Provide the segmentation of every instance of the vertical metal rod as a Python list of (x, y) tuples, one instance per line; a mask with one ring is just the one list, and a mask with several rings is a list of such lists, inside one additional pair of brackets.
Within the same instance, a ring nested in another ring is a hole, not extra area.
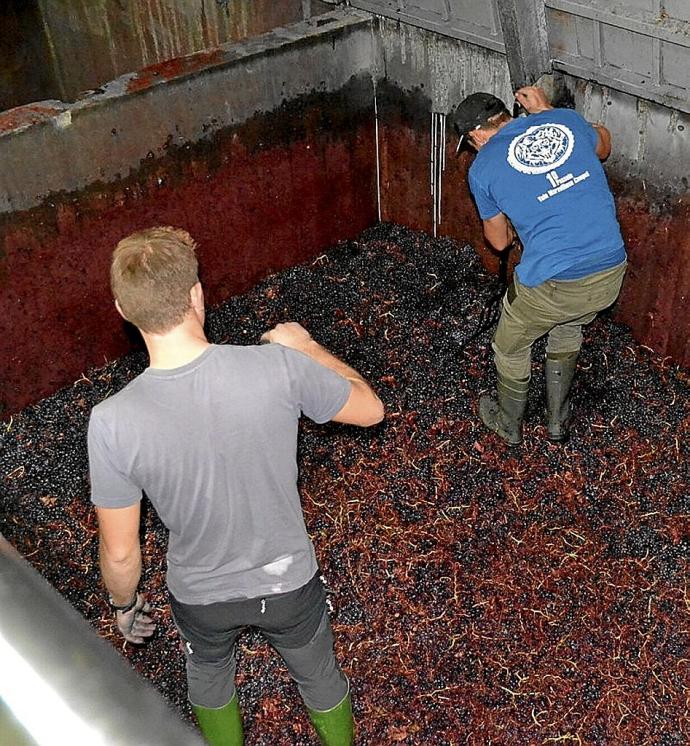
[(376, 161), (376, 179), (377, 201), (377, 208), (378, 222), (381, 222), (382, 218), (381, 211), (381, 189), (379, 139), (379, 123), (377, 101), (376, 79), (373, 80), (374, 92), (374, 102), (375, 124), (375, 139)]
[(441, 134), (439, 140), (439, 153), (438, 157), (439, 167), (439, 172), (437, 190), (438, 193), (437, 198), (438, 217), (437, 222), (439, 226), (441, 222), (441, 198), (442, 176), (442, 162), (443, 144), (442, 121), (442, 114), (439, 112), (438, 117), (439, 122), (438, 127)]
[(430, 131), (430, 149), (429, 172), (429, 182), (430, 190), (432, 190), (433, 184), (433, 170), (432, 166), (433, 160), (432, 162), (433, 144), (433, 122), (431, 122)]
[(433, 236), (436, 237), (436, 187), (437, 183), (436, 150), (436, 139), (437, 135), (436, 124), (436, 114), (432, 110), (431, 115), (432, 132), (431, 145), (431, 156), (432, 178), (432, 186), (431, 190), (432, 202), (432, 222)]
[(436, 164), (436, 173), (434, 176), (434, 237), (436, 234), (436, 227), (438, 224), (438, 166), (439, 168), (438, 149), (439, 136), (438, 127), (438, 111), (434, 115), (434, 119), (436, 123), (436, 144), (434, 160)]
[(442, 120), (443, 146), (442, 151), (442, 169), (445, 170), (446, 160), (446, 114), (441, 114)]
[(431, 115), (431, 133), (430, 154), (431, 176), (432, 217), (432, 232), (435, 237), (436, 233), (435, 197), (436, 188), (436, 161), (435, 163), (436, 147), (435, 143), (436, 137), (436, 127), (435, 114), (432, 110)]
[(439, 127), (441, 135), (440, 140), (439, 166), (438, 189), (438, 225), (440, 226), (441, 222), (442, 194), (442, 176), (444, 168), (445, 152), (445, 128), (444, 115), (439, 112)]
[(434, 156), (435, 158), (435, 126), (434, 114), (432, 111), (431, 116), (431, 127), (430, 150), (430, 189), (432, 196), (434, 193), (435, 165)]

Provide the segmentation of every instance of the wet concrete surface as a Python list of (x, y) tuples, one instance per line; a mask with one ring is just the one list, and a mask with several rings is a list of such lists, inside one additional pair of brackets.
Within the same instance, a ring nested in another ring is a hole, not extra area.
[(198, 241), (209, 303), (216, 303), (255, 284), (262, 276), (313, 257), (334, 241), (353, 236), (376, 221), (376, 179), (374, 159), (374, 122), (370, 111), (355, 108), (348, 93), (316, 94), (285, 105), (270, 114), (258, 114), (240, 127), (229, 128), (208, 141), (182, 147), (171, 146), (164, 157), (145, 159), (138, 171), (114, 183), (96, 185), (79, 193), (54, 195), (33, 210), (5, 215), (0, 224), (0, 382), (5, 416), (79, 378), (88, 367), (124, 353), (132, 344), (113, 308), (108, 283), (109, 258), (116, 243), (132, 231), (153, 225), (175, 225), (189, 230)]

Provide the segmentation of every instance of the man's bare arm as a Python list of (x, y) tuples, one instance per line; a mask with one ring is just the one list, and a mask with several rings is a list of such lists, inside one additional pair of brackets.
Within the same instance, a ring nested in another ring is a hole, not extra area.
[(152, 609), (143, 594), (137, 592), (141, 571), (141, 554), (139, 536), (140, 503), (129, 507), (117, 509), (96, 508), (100, 533), (100, 561), (103, 580), (110, 595), (111, 603), (124, 609), (116, 610), (115, 617), (119, 631), (127, 641), (136, 644), (142, 644), (154, 633), (156, 625), (152, 618), (148, 615)]
[(517, 102), (530, 114), (534, 114), (553, 109), (553, 108), (544, 90), (536, 86), (526, 86), (517, 90), (514, 95)]
[(497, 215), (489, 219), (483, 221), (484, 234), (487, 240), (495, 250), (502, 251), (509, 247), (513, 242), (515, 238), (515, 233), (511, 224), (506, 215), (502, 213), (498, 213)]
[(366, 427), (376, 424), (383, 419), (384, 411), (382, 402), (360, 374), (316, 342), (305, 328), (296, 322), (281, 323), (261, 337), (262, 341), (280, 344), (306, 354), (316, 362), (336, 372), (351, 383), (350, 397), (340, 411), (333, 417), (334, 421)]
[(126, 605), (134, 596), (140, 579), (141, 571), (141, 554), (139, 538), (140, 502), (125, 508), (96, 508), (98, 518), (100, 537), (100, 563), (103, 580), (113, 602), (117, 605)]
[(604, 161), (610, 155), (611, 149), (611, 138), (610, 131), (603, 125), (596, 123), (592, 125), (597, 132), (598, 138), (595, 150), (596, 154), (600, 160)]

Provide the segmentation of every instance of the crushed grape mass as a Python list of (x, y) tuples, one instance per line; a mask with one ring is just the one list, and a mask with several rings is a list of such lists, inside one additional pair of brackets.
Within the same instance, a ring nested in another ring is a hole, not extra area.
[[(269, 277), (251, 291), (209, 311), (207, 327), (211, 342), (236, 344), (257, 343), (261, 333), (279, 321), (298, 320), (324, 345), (363, 373), (374, 385), (387, 407), (384, 423), (371, 429), (303, 422), (299, 443), (300, 483), (307, 525), (333, 596), (337, 652), (351, 680), (359, 743), (364, 744), (676, 744), (689, 743), (688, 694), (690, 520), (688, 372), (635, 343), (628, 330), (605, 314), (587, 328), (573, 393), (575, 413), (571, 437), (565, 447), (548, 443), (544, 427), (543, 343), (536, 345), (524, 445), (514, 450), (482, 428), (476, 413), (478, 395), (493, 385), (489, 331), (464, 347), (487, 301), (498, 292), (497, 280), (484, 271), (472, 247), (385, 223), (335, 247), (316, 260)], [(84, 374), (80, 380), (2, 424), (0, 431), (0, 531), (162, 694), (183, 718), (190, 718), (180, 646), (167, 609), (164, 584), (166, 533), (151, 509), (144, 509), (144, 588), (154, 604), (159, 627), (153, 642), (137, 650), (118, 638), (99, 578), (95, 518), (89, 502), (86, 432), (90, 407), (125, 385), (146, 366), (145, 355), (135, 353)], [(240, 639), (238, 683), (248, 745), (316, 743), (296, 691), (276, 656), (255, 633)]]

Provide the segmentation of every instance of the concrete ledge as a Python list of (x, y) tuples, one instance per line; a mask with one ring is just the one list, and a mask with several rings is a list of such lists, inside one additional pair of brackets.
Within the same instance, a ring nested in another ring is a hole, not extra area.
[(371, 16), (348, 9), (339, 9), (291, 26), (278, 28), (262, 36), (160, 63), (135, 73), (123, 75), (71, 105), (55, 101), (38, 102), (0, 114), (0, 157), (4, 166), (0, 179), (0, 213), (28, 209), (41, 203), (51, 193), (76, 191), (98, 181), (107, 182), (126, 176), (144, 160), (162, 156), (170, 146), (197, 142), (228, 126), (241, 124), (258, 112), (272, 111), (283, 103), (315, 89), (324, 92), (340, 89), (350, 78), (372, 69)]

